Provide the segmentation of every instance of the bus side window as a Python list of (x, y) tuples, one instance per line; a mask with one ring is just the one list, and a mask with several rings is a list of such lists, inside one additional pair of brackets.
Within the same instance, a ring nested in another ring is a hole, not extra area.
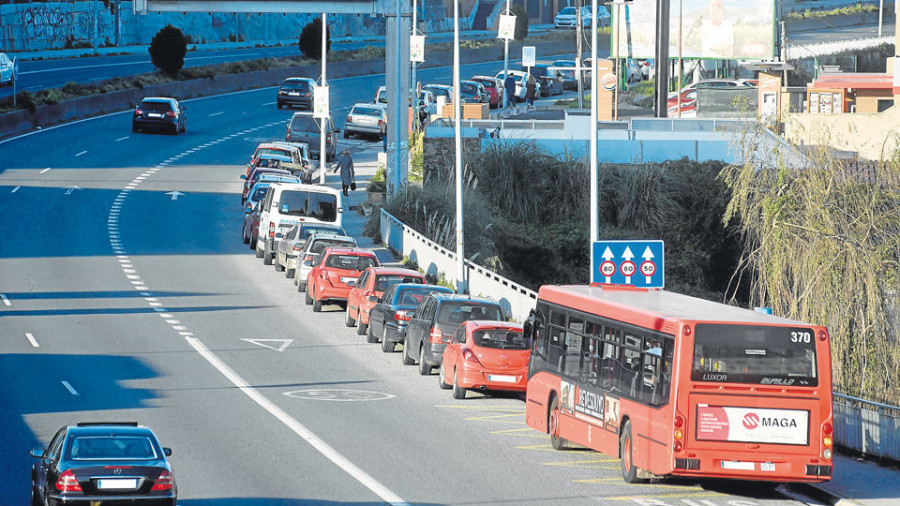
[(652, 405), (658, 405), (657, 392), (657, 387), (659, 383), (659, 376), (660, 364), (662, 356), (662, 346), (659, 340), (648, 338), (644, 340), (643, 351), (643, 362), (641, 372), (641, 400)]
[(664, 359), (662, 359), (659, 386), (657, 389), (657, 405), (662, 405), (668, 403), (669, 397), (669, 393), (671, 382), (674, 347), (674, 342), (670, 339), (666, 339), (663, 353)]
[(548, 360), (548, 370), (556, 372), (563, 372), (565, 365), (565, 330), (559, 328), (554, 326), (549, 326), (549, 333)]

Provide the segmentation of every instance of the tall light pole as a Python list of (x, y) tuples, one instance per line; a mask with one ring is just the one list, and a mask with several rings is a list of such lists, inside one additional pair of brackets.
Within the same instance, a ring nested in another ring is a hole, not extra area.
[[(413, 90), (415, 90), (414, 96), (411, 99), (414, 108), (413, 117), (414, 130), (418, 131), (419, 127), (419, 92), (417, 78), (416, 79), (417, 61), (412, 61), (412, 81), (411, 85)], [(412, 27), (412, 35), (418, 35), (417, 22), (417, 0), (413, 0)]]
[[(327, 26), (326, 13), (321, 13), (321, 64), (322, 72), (320, 85), (327, 90), (326, 71), (327, 41)], [(319, 153), (320, 167), (320, 184), (325, 184), (326, 162), (327, 157), (326, 146), (326, 132), (327, 118), (320, 118), (320, 149)]]
[(597, 240), (599, 232), (598, 216), (599, 212), (599, 198), (597, 158), (597, 123), (598, 119), (597, 102), (598, 83), (597, 58), (597, 20), (598, 0), (592, 0), (592, 17), (591, 28), (592, 32), (591, 43), (591, 55), (592, 69), (591, 73), (590, 134), (589, 144), (590, 156), (590, 196), (591, 228), (588, 248), (590, 260), (590, 276), (593, 277), (594, 269), (594, 260), (592, 252), (592, 243)]
[[(504, 39), (505, 46), (504, 55), (504, 81), (508, 74), (509, 70), (508, 65), (508, 54), (509, 38)], [(505, 14), (510, 16), (510, 0), (506, 0), (506, 10)], [(509, 102), (510, 98), (508, 97), (504, 97), (504, 102), (503, 107), (505, 108)], [(504, 86), (504, 92), (505, 90), (505, 84)]]
[(454, 43), (453, 86), (454, 131), (455, 151), (456, 193), (456, 249), (457, 263), (456, 284), (458, 293), (466, 293), (468, 289), (465, 279), (464, 237), (463, 228), (463, 175), (461, 129), (460, 79), (459, 26), (459, 2), (454, 0)]

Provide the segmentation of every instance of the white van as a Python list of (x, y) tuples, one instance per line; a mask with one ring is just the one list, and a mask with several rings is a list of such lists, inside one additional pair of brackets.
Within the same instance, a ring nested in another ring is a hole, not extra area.
[(256, 247), (256, 256), (263, 259), (265, 265), (271, 265), (279, 242), (287, 231), (295, 224), (299, 222), (317, 223), (342, 227), (343, 207), (341, 190), (323, 186), (294, 183), (273, 183), (269, 187), (265, 196), (260, 202), (259, 237)]

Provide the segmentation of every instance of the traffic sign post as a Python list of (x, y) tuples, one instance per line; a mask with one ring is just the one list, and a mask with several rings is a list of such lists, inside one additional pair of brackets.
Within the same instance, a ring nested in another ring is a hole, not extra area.
[(591, 273), (591, 284), (599, 284), (659, 289), (664, 288), (664, 246), (663, 241), (657, 240), (647, 241), (595, 241), (592, 245), (593, 265), (597, 266), (596, 271)]

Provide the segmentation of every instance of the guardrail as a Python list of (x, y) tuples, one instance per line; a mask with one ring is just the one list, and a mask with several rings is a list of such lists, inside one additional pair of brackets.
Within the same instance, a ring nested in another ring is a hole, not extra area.
[[(438, 276), (442, 273), (446, 275), (456, 271), (456, 254), (431, 241), (381, 208), (380, 232), (384, 244), (412, 260), (429, 275)], [(478, 265), (466, 260), (466, 277), (471, 295), (487, 296), (495, 299), (514, 321), (523, 322), (528, 316), (530, 310), (534, 308), (537, 296), (536, 292), (500, 276)]]
[(833, 415), (835, 443), (840, 446), (866, 454), (900, 461), (900, 407), (877, 403), (834, 392)]

